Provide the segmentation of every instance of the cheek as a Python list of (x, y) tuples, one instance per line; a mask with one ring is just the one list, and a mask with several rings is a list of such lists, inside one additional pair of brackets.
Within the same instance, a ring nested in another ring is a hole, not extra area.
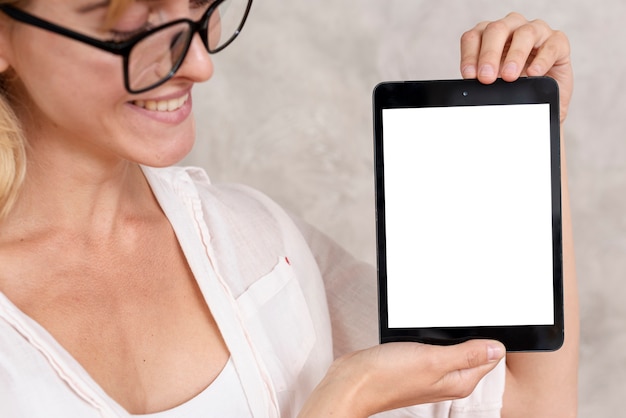
[[(21, 94), (26, 95), (23, 102), (30, 103), (53, 120), (64, 117), (85, 117), (84, 112), (96, 112), (98, 107), (104, 112), (104, 105), (110, 108), (113, 104), (128, 98), (123, 83), (121, 57), (105, 52), (53, 34), (42, 33), (35, 42), (22, 42), (20, 56), (15, 60), (14, 67), (22, 86)], [(57, 124), (62, 120), (55, 120)]]
[(124, 85), (122, 58), (105, 52), (94, 49), (88, 57), (85, 53), (80, 61), (72, 58), (81, 55), (67, 56), (63, 58), (63, 62), (60, 66), (58, 62), (50, 63), (50, 70), (56, 77), (55, 81), (66, 89), (67, 93), (73, 97), (101, 99), (105, 97), (118, 97), (127, 95)]
[(62, 36), (56, 34), (39, 31), (38, 36), (30, 36), (30, 40), (19, 45), (20, 51), (14, 66), (17, 73), (28, 88), (31, 84), (39, 89), (49, 86), (61, 86), (67, 97), (82, 97), (88, 92), (107, 90), (111, 93), (125, 93), (123, 81), (123, 66), (121, 57)]

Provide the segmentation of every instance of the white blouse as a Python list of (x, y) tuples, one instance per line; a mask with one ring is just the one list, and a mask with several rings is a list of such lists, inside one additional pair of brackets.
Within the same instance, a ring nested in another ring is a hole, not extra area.
[[(356, 261), (326, 237), (306, 224), (293, 220), (271, 200), (259, 192), (243, 186), (212, 185), (203, 170), (194, 168), (171, 167), (163, 169), (144, 168), (144, 172), (164, 212), (170, 221), (201, 291), (218, 325), (231, 354), (231, 360), (251, 417), (295, 417), (307, 397), (323, 376), (335, 356), (377, 344), (376, 281), (374, 268)], [(0, 417), (36, 417), (128, 418), (132, 416), (105, 393), (76, 361), (40, 326), (20, 311), (0, 292)], [(505, 370), (503, 361), (479, 385), (469, 398), (393, 411), (382, 415), (388, 417), (459, 418), (500, 418)]]

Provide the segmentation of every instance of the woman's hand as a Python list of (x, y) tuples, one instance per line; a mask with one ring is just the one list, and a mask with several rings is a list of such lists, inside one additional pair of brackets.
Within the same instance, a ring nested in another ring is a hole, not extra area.
[(401, 407), (465, 397), (470, 394), (481, 379), (499, 363), (505, 352), (503, 345), (498, 342), (485, 340), (475, 340), (452, 346), (438, 346), (413, 343), (390, 343), (349, 354), (336, 360), (325, 377), (309, 398), (299, 416), (300, 418), (334, 416), (345, 417), (367, 417), (376, 413)]
[(573, 75), (570, 56), (570, 47), (568, 39), (562, 32), (551, 29), (548, 24), (540, 20), (529, 21), (517, 13), (511, 13), (501, 20), (490, 22), (482, 22), (461, 36), (461, 73), (464, 78), (476, 78), (486, 84), (493, 83), (498, 76), (507, 81), (513, 81), (522, 76), (550, 76), (558, 82), (560, 91), (560, 119), (562, 124), (565, 120), (573, 89)]

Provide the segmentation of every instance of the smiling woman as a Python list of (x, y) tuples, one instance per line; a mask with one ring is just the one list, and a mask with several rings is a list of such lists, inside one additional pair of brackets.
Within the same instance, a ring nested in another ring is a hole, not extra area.
[[(0, 416), (113, 418), (148, 414), (150, 418), (243, 417), (364, 417), (387, 411), (387, 416), (498, 418), (503, 405), (508, 418), (521, 411), (528, 416), (570, 416), (577, 332), (570, 332), (563, 351), (554, 357), (519, 357), (503, 363), (505, 348), (498, 341), (476, 340), (445, 348), (404, 342), (376, 345), (375, 268), (360, 263), (310, 225), (292, 217), (262, 193), (240, 185), (213, 185), (201, 169), (173, 166), (189, 152), (195, 139), (192, 87), (211, 78), (214, 69), (210, 55), (224, 49), (240, 34), (253, 0), (33, 0), (21, 2), (0, 0), (0, 393)], [(465, 73), (488, 65), (497, 70), (506, 38), (518, 39), (508, 56), (521, 71), (506, 75), (511, 81), (519, 77), (534, 44), (547, 47), (533, 52), (538, 75), (555, 75), (565, 103), (571, 91), (568, 41), (540, 21), (529, 22), (519, 15), (510, 15), (479, 33), (484, 43), (466, 42), (462, 48)], [(490, 62), (478, 62), (482, 55), (493, 57)]]
[[(82, 42), (113, 54), (123, 57), (125, 86), (129, 92), (137, 94), (150, 90), (164, 83), (175, 74), (186, 56), (195, 33), (199, 33), (209, 53), (215, 53), (226, 47), (240, 32), (247, 17), (251, 2), (238, 0), (203, 1), (200, 5), (208, 5), (208, 8), (198, 7), (193, 8), (192, 19), (179, 19), (150, 30), (144, 30), (147, 23), (143, 22), (139, 30), (135, 29), (122, 31), (114, 28), (119, 25), (123, 28), (130, 23), (136, 25), (137, 16), (147, 17), (150, 11), (146, 7), (138, 8), (122, 23), (118, 23), (131, 5), (132, 0), (115, 0), (84, 5), (78, 9), (81, 14), (89, 13), (106, 8), (106, 17), (102, 26), (119, 39), (121, 34), (132, 34), (123, 40), (103, 41), (63, 27), (19, 9), (19, 2), (0, 2), (0, 9), (14, 20)], [(0, 216), (8, 211), (15, 197), (25, 170), (23, 144), (20, 129), (11, 109), (4, 101), (6, 95), (10, 93), (6, 84), (6, 74), (1, 74), (0, 81), (4, 111), (2, 113), (2, 128), (5, 132), (0, 143), (0, 151), (2, 156), (4, 175), (0, 176)], [(134, 103), (150, 110), (167, 110), (172, 111), (181, 107), (187, 101), (189, 93), (162, 103), (160, 109), (155, 100), (140, 100)], [(162, 45), (169, 45), (169, 49), (163, 50)]]

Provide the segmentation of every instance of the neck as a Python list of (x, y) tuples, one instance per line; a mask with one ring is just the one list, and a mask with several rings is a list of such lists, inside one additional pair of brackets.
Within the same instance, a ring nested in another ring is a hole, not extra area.
[(70, 161), (61, 162), (57, 159), (53, 165), (36, 158), (29, 158), (26, 179), (18, 201), (6, 220), (13, 220), (15, 224), (33, 230), (51, 229), (86, 233), (93, 236), (104, 236), (117, 229), (124, 220), (143, 218), (155, 211), (158, 207), (139, 165), (121, 160), (104, 162), (90, 161), (87, 165), (84, 160), (77, 159), (83, 164), (74, 164)]

